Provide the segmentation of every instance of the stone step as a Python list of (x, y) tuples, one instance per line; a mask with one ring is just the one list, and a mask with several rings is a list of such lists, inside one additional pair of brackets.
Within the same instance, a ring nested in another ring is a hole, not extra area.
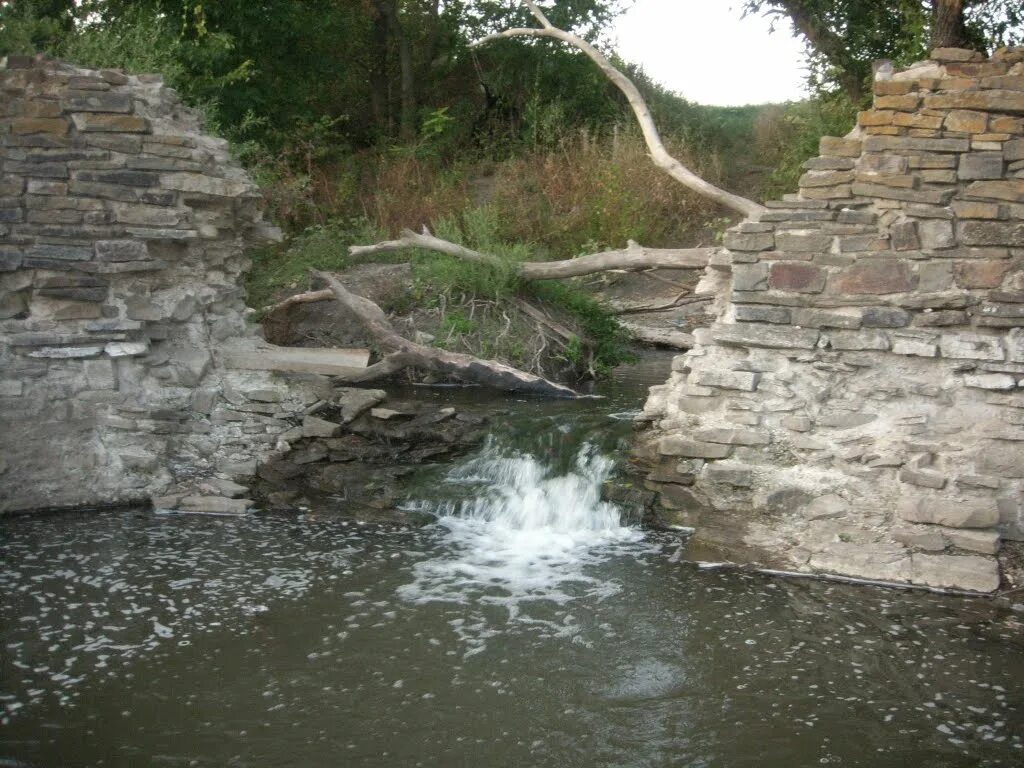
[(281, 347), (267, 344), (255, 346), (236, 346), (225, 349), (222, 354), (222, 360), (225, 367), (234, 369), (318, 374), (342, 376), (350, 375), (368, 367), (369, 353), (368, 349), (350, 348), (311, 348)]

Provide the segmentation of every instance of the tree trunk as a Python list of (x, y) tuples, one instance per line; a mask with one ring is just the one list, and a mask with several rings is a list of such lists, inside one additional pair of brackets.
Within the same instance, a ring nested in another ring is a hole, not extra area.
[(816, 49), (840, 70), (837, 78), (844, 91), (855, 105), (864, 103), (864, 86), (867, 73), (860, 64), (849, 56), (845, 40), (822, 23), (805, 0), (782, 0), (781, 4), (792, 21), (793, 25), (807, 40)]
[(396, 44), (398, 53), (400, 76), (400, 137), (406, 141), (414, 141), (417, 133), (417, 104), (415, 88), (415, 77), (411, 43), (401, 23), (398, 0), (375, 0), (375, 5), (381, 17), (385, 20), (389, 34)]
[(967, 37), (964, 16), (963, 0), (932, 0), (932, 15), (931, 48), (961, 48), (970, 47)]
[(370, 74), (370, 88), (371, 106), (376, 126), (386, 135), (390, 135), (393, 127), (389, 102), (388, 83), (388, 26), (386, 17), (378, 12), (373, 21), (373, 50)]

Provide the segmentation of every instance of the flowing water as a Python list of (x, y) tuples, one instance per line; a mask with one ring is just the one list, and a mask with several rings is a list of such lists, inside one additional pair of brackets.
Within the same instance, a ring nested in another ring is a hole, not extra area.
[(703, 568), (682, 560), (678, 535), (639, 530), (599, 496), (630, 431), (627, 412), (642, 399), (641, 379), (610, 384), (608, 400), (584, 403), (518, 402), (497, 418), (493, 435), (476, 454), (447, 467), (423, 471), (405, 505), (439, 515), (437, 524), (421, 529), (356, 524), (331, 510), (241, 519), (159, 516), (141, 510), (0, 520), (0, 642), (0, 766), (812, 766), (963, 766), (1024, 764), (1024, 606)]

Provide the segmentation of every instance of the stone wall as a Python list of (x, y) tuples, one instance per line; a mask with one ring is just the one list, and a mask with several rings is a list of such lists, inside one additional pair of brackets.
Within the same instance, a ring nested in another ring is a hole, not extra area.
[(846, 138), (822, 138), (819, 156), (807, 162), (799, 193), (771, 203), (758, 221), (746, 221), (727, 232), (724, 251), (705, 279), (721, 286), (716, 324), (698, 332), (696, 348), (676, 359), (670, 381), (652, 390), (644, 414), (652, 423), (637, 453), (648, 463), (648, 487), (657, 491), (667, 520), (696, 528), (695, 540), (729, 556), (789, 569), (991, 592), (1001, 583), (997, 555), (1002, 539), (1024, 539), (1021, 505), (1024, 477), (1024, 49), (1004, 49), (988, 60), (968, 50), (944, 49), (906, 71), (878, 68), (873, 109), (860, 113), (857, 128)]
[(224, 367), (221, 352), (227, 342), (248, 344), (241, 276), (248, 266), (245, 249), (277, 234), (262, 221), (257, 189), (228, 154), (226, 142), (202, 134), (200, 121), (159, 78), (80, 69), (42, 58), (9, 57), (0, 67), (0, 136), (2, 140), (0, 187), (0, 512), (142, 500), (158, 495), (161, 506), (228, 512), (245, 510), (244, 487), (232, 481), (252, 474), (257, 460), (272, 455), (289, 416), (317, 399), (318, 380), (303, 386)]

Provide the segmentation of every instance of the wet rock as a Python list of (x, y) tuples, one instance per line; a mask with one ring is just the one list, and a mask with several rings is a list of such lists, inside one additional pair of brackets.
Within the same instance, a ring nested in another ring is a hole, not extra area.
[(992, 592), (999, 588), (1000, 580), (998, 564), (994, 558), (971, 555), (965, 556), (921, 554), (917, 552), (911, 556), (911, 582), (933, 587), (955, 589), (980, 592)]
[(340, 388), (335, 390), (334, 404), (340, 409), (343, 423), (351, 422), (358, 417), (365, 411), (386, 399), (386, 392), (378, 389)]
[(342, 425), (311, 415), (305, 417), (302, 424), (303, 436), (310, 438), (329, 438), (337, 436), (341, 431)]
[(228, 514), (237, 515), (244, 514), (253, 504), (253, 500), (241, 498), (231, 498), (220, 496), (185, 496), (179, 501), (177, 508), (183, 511), (213, 514)]
[(804, 516), (811, 520), (829, 519), (833, 519), (844, 516), (850, 509), (849, 503), (844, 499), (834, 494), (830, 494), (816, 498), (804, 507), (803, 512)]

